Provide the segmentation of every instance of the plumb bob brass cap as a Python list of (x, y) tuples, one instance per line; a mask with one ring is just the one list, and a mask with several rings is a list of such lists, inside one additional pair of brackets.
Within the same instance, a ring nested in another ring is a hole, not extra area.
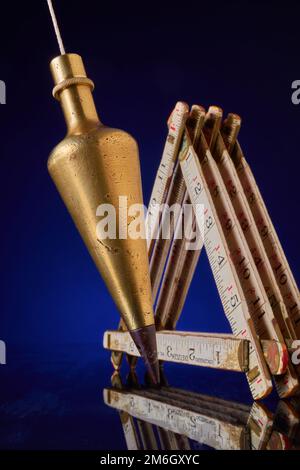
[(50, 68), (53, 78), (55, 86), (53, 90), (53, 95), (55, 99), (60, 100), (59, 96), (62, 91), (67, 88), (74, 85), (84, 85), (89, 86), (93, 91), (94, 85), (93, 81), (88, 78), (87, 77), (84, 65), (81, 56), (77, 54), (66, 54), (58, 56), (52, 60), (50, 64)]

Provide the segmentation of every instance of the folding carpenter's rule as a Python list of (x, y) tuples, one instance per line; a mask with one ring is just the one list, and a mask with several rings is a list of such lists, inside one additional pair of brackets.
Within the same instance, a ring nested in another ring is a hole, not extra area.
[[(159, 360), (245, 372), (253, 398), (257, 400), (268, 395), (272, 389), (272, 377), (280, 398), (295, 395), (299, 390), (299, 368), (291, 363), (291, 347), (294, 339), (300, 339), (299, 291), (252, 173), (237, 140), (241, 124), (240, 117), (231, 113), (223, 123), (223, 111), (214, 105), (206, 112), (201, 106), (193, 106), (188, 115), (187, 106), (178, 102), (169, 120), (169, 131), (165, 148), (154, 186), (147, 218), (148, 242), (153, 298), (155, 305)], [(206, 251), (224, 311), (234, 335), (220, 335), (174, 331), (183, 309), (202, 249)], [(113, 363), (117, 370), (120, 364), (114, 357), (121, 357), (122, 351), (132, 358), (139, 355), (127, 332), (118, 331), (105, 333), (104, 346), (113, 351)], [(188, 228), (182, 237), (182, 214), (189, 203), (194, 207), (187, 218)], [(192, 251), (186, 247), (196, 239), (197, 245)], [(165, 227), (169, 222), (169, 237), (163, 237)], [(179, 213), (170, 209), (175, 204), (183, 209)], [(135, 359), (129, 360), (134, 367)]]

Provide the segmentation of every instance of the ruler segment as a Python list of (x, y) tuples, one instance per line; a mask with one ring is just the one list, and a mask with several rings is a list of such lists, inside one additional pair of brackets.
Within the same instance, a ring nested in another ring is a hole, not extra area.
[[(181, 259), (178, 264), (178, 272), (177, 276), (178, 282), (170, 291), (172, 295), (167, 314), (168, 318), (165, 325), (165, 329), (170, 329), (175, 328), (183, 309), (188, 293), (199, 259), (203, 246), (203, 241), (201, 246), (195, 251), (186, 250), (185, 247), (186, 240), (184, 240), (184, 245), (182, 245)], [(222, 118), (222, 110), (217, 119), (211, 125), (209, 134), (206, 135), (206, 139), (209, 147), (214, 147), (219, 130), (220, 125)], [(195, 214), (194, 216), (194, 223), (192, 227), (191, 234), (195, 233), (199, 229), (197, 224)], [(193, 106), (191, 111), (196, 114), (198, 111), (197, 106)], [(198, 138), (197, 145), (193, 145), (197, 153), (200, 138), (199, 140)], [(190, 199), (187, 200), (190, 204)], [(172, 264), (170, 268), (172, 270)]]
[[(119, 352), (113, 351), (112, 350), (111, 357), (111, 364), (112, 364), (115, 371), (119, 371), (122, 363), (123, 358), (123, 354)], [(125, 331), (127, 330), (126, 326), (123, 321), (122, 319), (119, 324), (118, 329), (120, 331)]]
[(182, 102), (178, 102), (170, 117), (168, 124), (168, 135), (165, 144), (161, 161), (158, 169), (149, 203), (146, 220), (148, 251), (150, 257), (155, 243), (156, 235), (159, 226), (160, 216), (159, 206), (164, 202), (170, 185), (172, 176), (177, 158), (185, 125), (186, 120), (188, 116), (189, 108), (187, 104)]
[[(156, 307), (156, 323), (158, 329), (175, 329), (181, 314), (196, 267), (203, 247), (203, 243), (199, 243), (197, 249), (191, 250), (187, 249), (187, 245), (193, 240), (193, 236), (197, 232), (198, 228), (194, 214), (191, 214), (192, 220), (188, 220), (187, 226), (191, 227), (188, 235), (180, 239), (175, 237), (172, 243), (168, 260), (167, 262), (158, 300)], [(202, 107), (193, 104), (191, 111), (191, 117), (195, 120), (203, 119), (203, 115), (204, 111)], [(201, 134), (200, 127), (198, 133), (193, 143), (194, 148), (197, 148)], [(217, 127), (213, 126), (211, 133), (211, 142), (212, 146), (216, 135)], [(187, 190), (184, 197), (183, 204), (192, 204)], [(181, 230), (181, 225), (178, 229)]]
[(225, 415), (214, 417), (207, 416), (206, 411), (200, 412), (182, 407), (180, 402), (175, 400), (170, 403), (165, 403), (153, 398), (149, 398), (138, 394), (134, 391), (130, 392), (123, 392), (105, 389), (104, 392), (104, 400), (107, 405), (119, 410), (121, 409), (137, 418), (179, 434), (217, 449), (231, 450), (237, 450), (245, 447), (245, 427), (239, 424), (227, 422)]
[[(126, 412), (120, 409), (119, 414), (120, 418), (122, 427), (124, 434), (125, 439), (128, 450), (140, 450), (141, 448), (134, 421), (132, 416)], [(112, 385), (115, 388), (121, 390), (123, 389), (123, 385), (120, 377), (118, 373), (114, 373), (111, 379)]]
[[(231, 202), (237, 224), (237, 233), (234, 240), (231, 236), (227, 237), (230, 244), (231, 254), (238, 253), (236, 266), (238, 270), (241, 262), (245, 271), (240, 272), (243, 287), (247, 300), (247, 292), (254, 290), (257, 300), (259, 297), (262, 301), (259, 309), (252, 308), (253, 300), (250, 300), (250, 306), (256, 329), (260, 339), (273, 339), (283, 344), (285, 339), (281, 331), (277, 318), (283, 323), (283, 313), (281, 309), (280, 294), (267, 257), (245, 196), (234, 166), (220, 132), (219, 131), (212, 154), (215, 160), (224, 185)], [(287, 354), (284, 360), (289, 362), (285, 375), (274, 379), (279, 396), (285, 397), (295, 393), (299, 388), (297, 374), (290, 362)], [(210, 107), (206, 117), (205, 130), (208, 135), (213, 122), (218, 120), (220, 112), (217, 107)], [(227, 205), (222, 206), (219, 213), (226, 213), (228, 219), (233, 220)], [(211, 171), (212, 178), (216, 178), (216, 172)], [(287, 364), (282, 364), (285, 369)]]
[[(157, 334), (158, 352), (159, 359), (163, 361), (221, 369), (226, 370), (232, 370), (240, 372), (246, 372), (249, 367), (249, 344), (248, 340), (230, 335), (220, 335), (214, 334), (181, 332), (162, 331)], [(272, 374), (275, 375), (281, 375), (285, 373), (287, 369), (287, 363), (288, 350), (285, 344), (272, 340), (261, 340), (261, 347), (266, 361)], [(120, 353), (127, 353), (132, 360), (140, 357), (139, 353), (133, 342), (129, 333), (117, 331), (107, 331), (104, 336), (103, 344), (106, 349), (113, 350)]]
[(128, 450), (139, 450), (141, 449), (133, 419), (128, 413), (121, 411), (120, 412), (120, 417), (123, 430), (126, 443)]
[[(181, 211), (172, 210), (177, 207), (175, 205), (182, 207), (185, 193), (185, 183), (182, 174), (179, 162), (177, 161), (169, 188), (168, 194), (166, 200), (166, 210), (163, 211), (161, 222), (159, 229), (159, 237), (155, 244), (150, 261), (150, 269), (153, 298), (154, 302), (156, 299), (164, 268), (172, 241), (178, 222), (181, 218)], [(188, 116), (186, 123), (186, 128), (183, 135), (188, 133), (192, 140), (196, 142), (204, 122), (205, 112), (202, 108), (196, 119), (192, 114)], [(185, 139), (183, 139), (178, 154), (178, 159), (186, 150), (185, 143)], [(163, 227), (169, 227), (167, 237), (163, 238)]]
[(161, 446), (161, 450), (180, 450), (179, 446), (178, 445), (177, 436), (172, 432), (161, 427), (157, 427), (157, 431), (159, 438)]
[[(154, 431), (153, 427), (151, 422), (148, 422), (148, 420), (141, 419), (137, 419), (137, 423), (142, 442), (143, 449), (146, 450), (159, 450), (158, 445)], [(138, 416), (135, 417), (138, 418)]]
[[(250, 315), (254, 323), (256, 332), (260, 339), (275, 339), (280, 342), (284, 341), (282, 334), (274, 316), (272, 309), (261, 279), (233, 207), (226, 189), (223, 178), (225, 179), (229, 176), (223, 171), (225, 166), (221, 166), (221, 175), (216, 163), (206, 146), (203, 146), (202, 153), (202, 165), (204, 173), (208, 182), (218, 216), (222, 226), (230, 252), (230, 255), (239, 278), (248, 307)], [(299, 386), (295, 371), (290, 366), (285, 376), (276, 378), (276, 385), (279, 396), (286, 397), (296, 392)], [(216, 147), (222, 145), (221, 150), (223, 159), (227, 152), (222, 138), (219, 134)], [(244, 201), (240, 199), (240, 204)]]
[[(180, 239), (176, 232), (182, 233), (182, 220), (179, 220), (171, 247), (162, 282), (155, 311), (155, 315), (156, 325), (158, 330), (165, 329), (170, 330), (174, 330), (179, 319), (188, 291), (184, 292), (184, 286), (188, 283), (190, 284), (200, 255), (202, 246), (195, 250), (188, 250), (186, 247), (189, 242), (185, 236)], [(187, 227), (191, 227), (189, 238), (192, 242), (193, 233), (195, 233), (198, 227), (196, 223), (194, 212), (191, 210), (185, 218), (185, 223)], [(184, 206), (190, 203), (189, 194), (186, 192), (183, 203)]]
[[(228, 189), (233, 202), (236, 197), (236, 193), (239, 193), (239, 198), (243, 199), (243, 204), (244, 208), (237, 208), (236, 211), (240, 215), (239, 220), (255, 262), (263, 283), (276, 319), (280, 328), (282, 335), (286, 340), (293, 339), (290, 333), (289, 326), (289, 316), (280, 290), (277, 284), (276, 278), (262, 240), (252, 212), (250, 208), (235, 166), (232, 160), (228, 161), (236, 143), (241, 123), (241, 118), (234, 114), (229, 114), (222, 127), (221, 133), (228, 151), (220, 159), (225, 161), (223, 164), (230, 168), (230, 172), (234, 175), (235, 180)], [(230, 177), (228, 181), (230, 185)]]
[(248, 421), (248, 427), (250, 431), (251, 441), (251, 450), (265, 450), (270, 439), (272, 433), (273, 425), (274, 421), (273, 416), (262, 404), (254, 403), (251, 409)]
[[(209, 335), (196, 333), (176, 332), (165, 331), (157, 333), (157, 338), (158, 356), (160, 360), (165, 361), (191, 365), (244, 372), (248, 369), (249, 343), (243, 339), (228, 335)], [(126, 353), (135, 357), (140, 357), (139, 353), (128, 332), (113, 331), (109, 331), (105, 333), (103, 342), (104, 348), (121, 352)]]
[(231, 157), (234, 163), (245, 194), (247, 198), (252, 213), (267, 255), (270, 262), (279, 288), (281, 292), (287, 313), (285, 320), (292, 338), (295, 339), (300, 339), (300, 308), (299, 291), (297, 285), (274, 227), (250, 167), (247, 162), (240, 146), (236, 141)]
[(292, 444), (287, 436), (275, 430), (276, 431), (273, 431), (269, 440), (266, 447), (266, 450), (277, 451), (284, 451), (291, 450)]
[(175, 435), (177, 442), (179, 451), (180, 450), (190, 451), (192, 450), (191, 447), (189, 440), (187, 437), (176, 433)]
[[(225, 218), (225, 225), (229, 221), (225, 213), (220, 217), (216, 211), (213, 198), (218, 197), (220, 184), (216, 185), (214, 179), (203, 167), (209, 168), (207, 164), (213, 160), (210, 153), (206, 150), (206, 159), (201, 163), (191, 145), (189, 149), (182, 160), (181, 166), (191, 200), (195, 208), (199, 204), (204, 206), (205, 221), (204, 228), (204, 244), (225, 313), (230, 323), (233, 333), (237, 336), (242, 336), (250, 341), (249, 366), (250, 370), (247, 374), (249, 384), (254, 400), (269, 394), (272, 388), (270, 376), (265, 364), (263, 353), (259, 344), (253, 321), (249, 313), (248, 306), (233, 260), (230, 254), (231, 250), (228, 243), (228, 233), (224, 234), (220, 219)], [(229, 229), (233, 228), (233, 222), (230, 222)], [(249, 292), (254, 298), (253, 293)]]
[(221, 128), (221, 133), (230, 156), (234, 148), (240, 132), (242, 121), (241, 117), (238, 115), (233, 113), (229, 113), (227, 117), (223, 122)]
[[(180, 172), (180, 168), (177, 163), (173, 175), (169, 193), (166, 202), (166, 209), (163, 213), (160, 228), (167, 227), (169, 232), (164, 239), (161, 231), (154, 247), (151, 259), (150, 260), (150, 272), (153, 296), (153, 301), (155, 302), (159, 287), (166, 259), (167, 258), (170, 246), (178, 220), (181, 219), (181, 210), (184, 193), (184, 183)], [(184, 151), (182, 146), (180, 152)], [(177, 209), (180, 207), (179, 212)]]
[[(183, 240), (177, 240), (173, 242), (161, 289), (160, 297), (156, 309), (156, 319), (158, 329), (175, 329), (177, 322), (180, 317), (197, 265), (203, 245), (203, 242), (197, 250), (186, 250), (187, 238)], [(214, 147), (219, 131), (220, 125), (222, 118), (222, 110), (218, 108), (220, 111), (216, 120), (212, 122), (206, 135), (206, 139), (210, 147)], [(194, 222), (188, 239), (191, 239), (197, 228), (195, 216), (193, 216)], [(193, 106), (191, 112), (195, 114), (199, 113), (198, 106)], [(185, 199), (185, 203), (191, 203), (187, 192)], [(192, 146), (197, 149), (197, 144)]]
[[(166, 310), (165, 329), (175, 329), (182, 313), (183, 309), (194, 274), (202, 251), (200, 247), (194, 251), (189, 250), (182, 252), (177, 267), (177, 273), (175, 285), (170, 289), (171, 293), (168, 307)], [(192, 228), (191, 232), (194, 233), (199, 229), (194, 214), (193, 215)]]

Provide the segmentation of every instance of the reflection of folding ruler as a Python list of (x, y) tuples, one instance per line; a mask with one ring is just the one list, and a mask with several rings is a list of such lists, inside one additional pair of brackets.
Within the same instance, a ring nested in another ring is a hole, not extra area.
[[(207, 113), (200, 106), (193, 106), (188, 116), (186, 104), (178, 103), (169, 121), (169, 133), (161, 164), (158, 171), (148, 211), (147, 222), (150, 268), (158, 331), (158, 349), (161, 360), (245, 371), (254, 400), (265, 397), (272, 389), (271, 375), (281, 398), (292, 395), (299, 391), (299, 371), (291, 364), (288, 349), (293, 339), (300, 338), (299, 292), (260, 193), (237, 140), (241, 122), (239, 116), (231, 115), (222, 123), (222, 109), (212, 106)], [(203, 245), (206, 250), (223, 307), (234, 336), (172, 332), (181, 314)], [(113, 350), (112, 362), (117, 370), (120, 364), (121, 351), (133, 356), (137, 355), (128, 334), (122, 331), (105, 333), (104, 347)], [(182, 240), (178, 235), (182, 228), (182, 221), (178, 212), (165, 210), (161, 215), (158, 209), (158, 204), (165, 203), (171, 208), (174, 204), (185, 205), (190, 202), (193, 206), (195, 215), (190, 215), (189, 231)], [(197, 250), (186, 250), (186, 245), (193, 237), (197, 226), (203, 236)], [(171, 219), (169, 240), (161, 236), (166, 219)], [(198, 210), (200, 206), (204, 207), (204, 218)]]
[(134, 384), (126, 387), (122, 386), (119, 375), (114, 375), (112, 381), (114, 388), (104, 390), (104, 400), (107, 405), (119, 411), (126, 442), (129, 450), (143, 449), (148, 450), (186, 450), (195, 449), (203, 444), (212, 448), (226, 450), (243, 450), (288, 449), (299, 444), (299, 417), (293, 407), (285, 402), (279, 402), (275, 415), (269, 412), (265, 406), (255, 403), (250, 407), (245, 405), (187, 391), (164, 386), (159, 390), (145, 387), (140, 388), (136, 380)]

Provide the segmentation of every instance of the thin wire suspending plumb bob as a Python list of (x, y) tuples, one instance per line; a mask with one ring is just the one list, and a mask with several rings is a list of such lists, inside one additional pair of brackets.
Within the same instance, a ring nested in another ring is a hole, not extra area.
[(66, 53), (62, 38), (60, 30), (58, 24), (56, 15), (54, 9), (53, 5), (52, 0), (47, 0), (48, 5), (54, 28), (58, 43), (61, 55), (63, 55)]

